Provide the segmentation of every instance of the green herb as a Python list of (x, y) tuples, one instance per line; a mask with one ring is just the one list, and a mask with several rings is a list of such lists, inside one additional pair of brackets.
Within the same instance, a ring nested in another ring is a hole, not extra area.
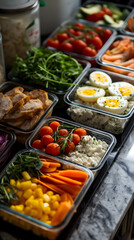
[(12, 73), (13, 77), (15, 77), (21, 80), (25, 81), (29, 83), (38, 85), (55, 90), (65, 90), (71, 85), (72, 85), (76, 78), (79, 76), (83, 69), (82, 65), (75, 59), (70, 56), (64, 54), (60, 52), (53, 52), (43, 47), (39, 47), (41, 48), (31, 48), (31, 50), (26, 52), (26, 57), (27, 58), (23, 59), (19, 57), (16, 57), (16, 60), (13, 65)]
[[(5, 203), (3, 204), (9, 205), (11, 199), (18, 199), (17, 195), (16, 195), (14, 190), (18, 189), (10, 184), (10, 179), (21, 179), (22, 177), (22, 173), (23, 171), (27, 171), (31, 176), (36, 177), (40, 175), (41, 174), (40, 170), (43, 164), (39, 158), (38, 154), (34, 152), (32, 152), (27, 155), (23, 154), (19, 154), (17, 157), (16, 161), (10, 164), (6, 172), (2, 178), (0, 182), (0, 203)], [(10, 192), (7, 191), (7, 188), (11, 189), (10, 190)]]

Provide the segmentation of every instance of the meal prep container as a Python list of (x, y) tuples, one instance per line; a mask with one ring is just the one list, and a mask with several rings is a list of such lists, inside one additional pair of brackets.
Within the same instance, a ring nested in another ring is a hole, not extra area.
[[(84, 171), (88, 174), (88, 178), (81, 190), (75, 199), (72, 205), (72, 206), (64, 219), (60, 224), (54, 226), (44, 223), (43, 222), (29, 216), (25, 215), (10, 208), (2, 204), (0, 204), (0, 215), (4, 220), (9, 222), (25, 230), (28, 230), (39, 236), (42, 236), (52, 240), (57, 238), (57, 237), (67, 225), (77, 209), (85, 195), (87, 191), (90, 187), (94, 179), (93, 174), (90, 170), (82, 167), (83, 166), (78, 166), (72, 163), (66, 162), (63, 160), (58, 159), (54, 157), (51, 157), (51, 160), (62, 164), (62, 168), (66, 169), (66, 168)], [(3, 171), (0, 176), (0, 178), (2, 178), (11, 163), (15, 162), (16, 159), (18, 154), (28, 154), (34, 151), (30, 150), (26, 150), (26, 149), (17, 153), (13, 158), (8, 165)], [(42, 156), (46, 157), (45, 153), (41, 153)], [(40, 155), (39, 151), (38, 154)]]
[[(83, 77), (78, 81), (76, 86), (72, 87), (69, 92), (65, 95), (64, 99), (67, 104), (71, 107), (68, 109), (68, 113), (72, 120), (77, 121), (83, 124), (94, 127), (98, 129), (99, 129), (110, 132), (117, 135), (123, 132), (124, 129), (127, 123), (130, 119), (134, 112), (134, 104), (133, 106), (129, 111), (127, 114), (123, 115), (116, 114), (99, 109), (95, 107), (91, 107), (87, 105), (82, 104), (75, 102), (77, 88), (81, 86), (86, 85), (86, 81), (88, 81), (90, 73), (91, 73), (95, 71), (99, 71), (103, 72), (107, 74), (111, 77), (113, 83), (114, 82), (121, 81), (131, 83), (133, 86), (134, 84), (133, 78), (111, 72), (97, 68), (91, 68), (87, 73), (83, 75)], [(75, 108), (73, 112), (72, 113), (71, 108)]]
[(134, 41), (134, 37), (127, 36), (123, 35), (116, 35), (118, 36), (113, 36), (113, 38), (109, 39), (109, 41), (105, 44), (105, 48), (103, 48), (103, 52), (102, 50), (97, 59), (97, 61), (102, 67), (103, 68), (105, 69), (107, 67), (114, 67), (118, 69), (116, 70), (120, 69), (124, 70), (128, 70), (129, 72), (133, 72), (134, 70), (131, 68), (120, 66), (113, 64), (107, 63), (103, 61), (102, 62), (102, 57), (105, 53), (115, 41), (122, 40), (125, 38), (129, 38), (133, 41)]
[(5, 81), (5, 65), (3, 51), (2, 36), (2, 35), (0, 31), (0, 84)]
[[(6, 126), (9, 131), (12, 130), (15, 132), (17, 139), (17, 141), (23, 144), (24, 144), (26, 140), (29, 136), (36, 128), (41, 121), (45, 118), (50, 117), (52, 114), (53, 109), (56, 104), (58, 101), (58, 99), (56, 95), (51, 93), (48, 93), (48, 96), (51, 101), (52, 99), (52, 104), (50, 104), (50, 105), (44, 113), (40, 118), (38, 121), (31, 129), (27, 130), (23, 130), (17, 127), (15, 127), (6, 123), (7, 122), (0, 121), (0, 124), (4, 126)], [(23, 85), (15, 82), (9, 82), (7, 81), (0, 85), (0, 92), (5, 93), (15, 87), (20, 86), (24, 88), (24, 90), (29, 91), (33, 91), (31, 90), (38, 89), (32, 87)]]
[(9, 131), (4, 127), (0, 125), (0, 135), (5, 136), (7, 135), (8, 136), (7, 138), (8, 142), (5, 147), (3, 151), (0, 151), (0, 171), (1, 169), (1, 168), (6, 162), (11, 152), (12, 147), (16, 140), (16, 137), (14, 133), (10, 131)]
[[(46, 46), (46, 44), (49, 38), (51, 38), (55, 37), (57, 33), (59, 33), (63, 29), (69, 25), (72, 25), (78, 22), (80, 22), (89, 27), (94, 28), (98, 26), (99, 25), (91, 22), (89, 22), (85, 21), (87, 22), (80, 20), (82, 21), (71, 20), (73, 21), (66, 21), (64, 22), (50, 35), (49, 36), (43, 43), (42, 45), (48, 48), (49, 49), (53, 50), (57, 50), (58, 52), (58, 49), (52, 47)], [(77, 58), (88, 61), (90, 62), (92, 66), (95, 65), (96, 65), (96, 60), (98, 56), (99, 56), (103, 49), (105, 49), (105, 46), (106, 42), (102, 47), (97, 53), (96, 56), (91, 57), (82, 55), (74, 52), (72, 52), (62, 51), (65, 53), (72, 56), (72, 57)], [(108, 43), (109, 41), (112, 37), (116, 35), (117, 32), (113, 29), (109, 29), (112, 31), (112, 35), (110, 37), (107, 41)], [(107, 27), (101, 26), (103, 30), (104, 29)]]
[(123, 25), (120, 29), (120, 33), (124, 35), (130, 36), (134, 37), (134, 32), (132, 32), (127, 29), (128, 25), (128, 21), (130, 17), (134, 18), (134, 10), (133, 9), (132, 14), (129, 15), (125, 21)]
[[(116, 143), (116, 138), (112, 135), (108, 133), (103, 132), (99, 130), (91, 128), (90, 126), (90, 128), (87, 126), (77, 123), (61, 118), (57, 117), (54, 116), (43, 120), (38, 126), (38, 127), (33, 133), (27, 140), (26, 145), (27, 148), (30, 148), (36, 150), (32, 146), (33, 141), (39, 138), (40, 134), (40, 130), (43, 126), (47, 126), (48, 125), (53, 121), (57, 121), (61, 124), (69, 125), (75, 127), (79, 128), (83, 128), (87, 131), (87, 135), (90, 135), (96, 137), (96, 138), (106, 142), (108, 145), (108, 147), (105, 153), (98, 164), (99, 165), (97, 165), (93, 167), (87, 167), (81, 164), (75, 163), (73, 163), (80, 166), (84, 166), (86, 168), (93, 170), (97, 170), (101, 169), (104, 164), (106, 161), (109, 155), (113, 149)], [(63, 159), (67, 162), (72, 162), (63, 158), (64, 157), (57, 156), (57, 159)], [(42, 151), (40, 150), (39, 151), (42, 155)], [(50, 156), (52, 155), (50, 155), (46, 153), (46, 155)]]
[[(124, 23), (122, 25), (118, 26), (113, 26), (107, 23), (104, 24), (100, 22), (99, 24), (103, 26), (111, 27), (112, 28), (118, 30), (116, 31), (120, 31), (120, 28), (123, 27), (126, 20), (132, 13), (133, 9), (131, 6), (127, 6), (122, 4), (114, 3), (122, 12), (124, 9), (130, 10), (128, 11), (130, 12), (128, 16), (126, 16), (125, 20), (124, 18)], [(90, 0), (89, 0), (85, 2), (84, 3), (81, 7), (85, 7), (90, 4), (94, 4), (92, 5), (97, 4), (103, 5), (106, 4), (107, 6), (108, 2), (104, 1), (100, 1), (94, 0), (96, 1)], [(77, 13), (76, 18), (78, 19), (82, 19), (86, 21), (91, 22), (87, 20), (80, 17), (77, 17), (77, 16), (80, 12), (80, 8)]]

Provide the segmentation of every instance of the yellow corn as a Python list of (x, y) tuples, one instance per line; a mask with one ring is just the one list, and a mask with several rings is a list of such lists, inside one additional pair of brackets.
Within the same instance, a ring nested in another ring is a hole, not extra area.
[(23, 171), (22, 174), (23, 178), (26, 180), (30, 180), (31, 178), (31, 177), (27, 171)]
[(15, 186), (16, 185), (16, 181), (14, 179), (10, 179), (10, 185)]
[(27, 199), (31, 196), (32, 196), (32, 192), (33, 194), (32, 189), (31, 190), (30, 188), (26, 190), (23, 195), (24, 198)]

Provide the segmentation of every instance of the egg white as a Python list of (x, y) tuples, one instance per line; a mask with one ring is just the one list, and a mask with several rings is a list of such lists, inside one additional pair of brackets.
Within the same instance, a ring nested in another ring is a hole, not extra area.
[(97, 101), (98, 108), (102, 109), (103, 110), (117, 114), (121, 114), (122, 113), (126, 110), (128, 103), (128, 101), (122, 97), (120, 96), (110, 96), (106, 97), (100, 97)]
[(95, 71), (91, 73), (89, 77), (91, 85), (97, 87), (103, 88), (104, 89), (108, 88), (108, 87), (112, 82), (112, 80), (109, 75), (103, 72), (99, 71)]
[(97, 88), (89, 86), (82, 86), (84, 87), (80, 87), (77, 89), (77, 93), (76, 93), (80, 100), (81, 99), (82, 101), (89, 102), (96, 102), (98, 98), (104, 96), (105, 94), (105, 90), (100, 88)]
[(134, 95), (134, 86), (132, 84), (125, 82), (117, 82), (110, 84), (110, 86), (108, 88), (108, 90), (111, 95), (122, 96), (126, 99), (131, 99)]

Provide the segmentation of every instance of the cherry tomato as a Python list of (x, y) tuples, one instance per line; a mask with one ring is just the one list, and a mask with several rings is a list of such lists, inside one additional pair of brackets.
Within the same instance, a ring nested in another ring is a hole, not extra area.
[(72, 141), (75, 145), (79, 143), (80, 141), (80, 136), (77, 134), (72, 134)]
[(108, 8), (102, 8), (101, 10), (106, 14), (110, 16), (114, 15), (113, 14), (112, 11)]
[(57, 140), (57, 141), (60, 146), (64, 140), (64, 137), (62, 137)]
[(82, 23), (79, 22), (75, 23), (74, 27), (75, 26), (79, 28), (84, 29), (85, 27)]
[(67, 42), (62, 42), (60, 45), (60, 49), (64, 51), (72, 52), (73, 50), (73, 45), (71, 43)]
[(103, 45), (103, 43), (100, 37), (96, 36), (97, 37), (92, 38), (91, 42), (95, 47), (96, 50), (100, 49)]
[(79, 39), (77, 40), (75, 40), (73, 44), (74, 48), (74, 50), (78, 53), (79, 53), (83, 50), (82, 49), (86, 47), (87, 45), (83, 40)]
[(56, 36), (59, 41), (62, 42), (68, 39), (69, 37), (70, 36), (66, 33), (58, 33)]
[(67, 146), (65, 148), (65, 153), (69, 153), (74, 151), (75, 149), (75, 144), (72, 142), (68, 140), (67, 142)]
[(49, 126), (50, 127), (51, 127), (54, 132), (55, 132), (60, 125), (61, 124), (57, 121), (54, 121), (50, 123)]
[(58, 132), (60, 136), (67, 136), (69, 133), (67, 129), (60, 129), (59, 132)]
[(81, 139), (82, 136), (86, 136), (87, 135), (87, 131), (85, 129), (81, 128), (77, 128), (74, 132), (74, 134), (78, 134), (80, 137)]
[(82, 55), (86, 56), (90, 56), (91, 57), (96, 56), (97, 52), (96, 50), (89, 47), (87, 47), (82, 50)]
[(68, 31), (69, 33), (74, 35), (75, 34), (75, 30), (73, 28), (69, 28)]
[(92, 37), (99, 36), (97, 32), (91, 30), (91, 31), (88, 32), (88, 36), (89, 34), (91, 38)]
[(86, 20), (94, 22), (96, 22), (100, 20), (103, 20), (105, 13), (104, 12), (100, 10), (99, 12), (91, 14), (86, 17)]
[(47, 40), (46, 45), (47, 46), (49, 46), (55, 48), (59, 48), (59, 40), (58, 39), (54, 40), (51, 38)]
[(53, 143), (54, 141), (53, 137), (50, 135), (43, 135), (41, 139), (42, 144), (43, 146), (47, 146), (49, 143)]
[(82, 36), (83, 34), (83, 32), (79, 31), (76, 30), (74, 34), (76, 36)]
[(102, 40), (104, 44), (109, 38), (110, 36), (111, 38), (112, 32), (110, 29), (105, 29), (103, 33)]
[(41, 148), (41, 151), (46, 152), (46, 148), (42, 147), (44, 148)]
[(45, 126), (41, 128), (40, 131), (40, 136), (42, 137), (44, 135), (52, 135), (53, 133), (53, 129), (52, 128), (48, 126)]
[(37, 149), (41, 149), (43, 146), (41, 140), (37, 140), (39, 139), (35, 140), (32, 144), (32, 147)]
[(59, 155), (60, 151), (60, 147), (58, 143), (51, 143), (47, 145), (46, 149), (46, 153), (56, 156), (57, 155)]

